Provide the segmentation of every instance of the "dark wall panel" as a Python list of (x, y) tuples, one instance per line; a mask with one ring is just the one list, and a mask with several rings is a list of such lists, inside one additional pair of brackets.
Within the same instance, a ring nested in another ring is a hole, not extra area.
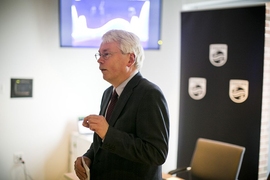
[(239, 145), (246, 147), (246, 151), (244, 157), (239, 179), (258, 179), (258, 168), (260, 139), (261, 117), (262, 90), (263, 74), (264, 42), (265, 12), (265, 6), (256, 6), (252, 7), (246, 7), (226, 9), (185, 12), (181, 12), (181, 68), (180, 109), (179, 132), (178, 167), (187, 166), (190, 162), (197, 138), (202, 137), (222, 141)]

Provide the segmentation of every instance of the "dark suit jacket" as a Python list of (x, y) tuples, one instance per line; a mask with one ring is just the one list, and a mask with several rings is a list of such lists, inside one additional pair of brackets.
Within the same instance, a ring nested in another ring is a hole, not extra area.
[[(91, 180), (161, 180), (162, 178), (161, 165), (165, 162), (168, 151), (169, 129), (169, 118), (166, 100), (165, 99), (160, 89), (155, 85), (142, 77), (140, 73), (137, 73), (127, 84), (118, 100), (109, 122), (109, 127), (104, 141), (102, 141), (97, 134), (94, 134), (93, 142), (89, 150), (83, 155), (90, 158), (92, 162), (90, 168)], [(102, 98), (100, 115), (104, 115), (112, 93), (113, 88), (112, 86), (105, 90)]]

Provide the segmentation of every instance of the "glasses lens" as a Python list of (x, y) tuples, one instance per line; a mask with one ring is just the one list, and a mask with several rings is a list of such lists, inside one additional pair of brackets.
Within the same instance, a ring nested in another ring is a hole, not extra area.
[(97, 61), (100, 57), (100, 54), (98, 53), (97, 54), (96, 52), (95, 57)]

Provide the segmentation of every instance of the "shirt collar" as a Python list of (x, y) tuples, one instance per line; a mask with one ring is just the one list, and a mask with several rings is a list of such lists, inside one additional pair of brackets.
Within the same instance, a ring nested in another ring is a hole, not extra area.
[(134, 71), (128, 79), (127, 79), (116, 88), (115, 89), (119, 97), (127, 84), (138, 72), (138, 70), (135, 71)]

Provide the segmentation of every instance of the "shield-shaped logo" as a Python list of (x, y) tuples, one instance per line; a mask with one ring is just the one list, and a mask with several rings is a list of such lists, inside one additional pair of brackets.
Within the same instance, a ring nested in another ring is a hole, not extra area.
[(246, 80), (230, 80), (229, 91), (229, 95), (231, 100), (236, 103), (242, 103), (248, 98), (249, 86), (249, 82)]
[(210, 44), (209, 51), (209, 59), (212, 64), (213, 65), (217, 67), (223, 66), (227, 61), (228, 53), (228, 48), (227, 44)]
[(206, 94), (206, 79), (204, 78), (196, 77), (192, 77), (190, 78), (189, 79), (189, 85), (188, 90), (190, 97), (194, 99), (195, 100), (199, 100), (203, 98)]

